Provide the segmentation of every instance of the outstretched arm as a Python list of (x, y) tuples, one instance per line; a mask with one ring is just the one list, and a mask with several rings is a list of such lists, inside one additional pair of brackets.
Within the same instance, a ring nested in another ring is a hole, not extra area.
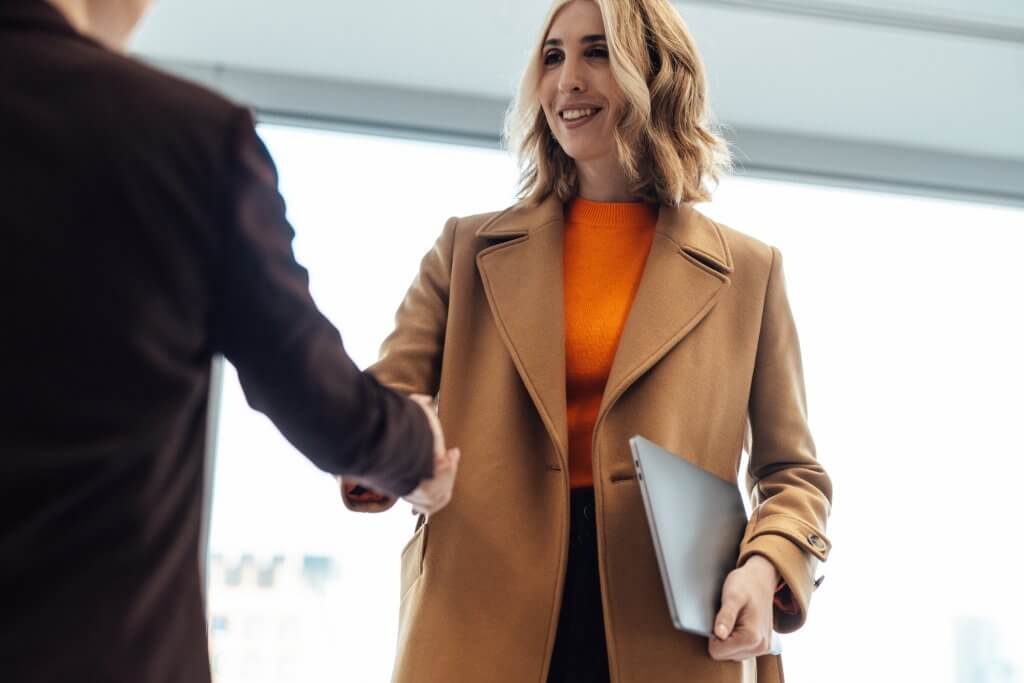
[(277, 175), (270, 157), (246, 115), (240, 116), (228, 148), (230, 168), (235, 169), (227, 190), (226, 228), (220, 250), (223, 264), (219, 309), (211, 312), (215, 330), (214, 343), (237, 368), (249, 405), (269, 416), (285, 437), (318, 467), (333, 474), (352, 474), (380, 490), (403, 496), (431, 476), (434, 462), (434, 437), (421, 408), (402, 395), (381, 385), (372, 375), (359, 371), (344, 349), (338, 332), (317, 308), (309, 292), (307, 271), (296, 262), (292, 249), (293, 230), (286, 220), (284, 202), (277, 190)]
[[(447, 321), (452, 258), (457, 220), (453, 218), (448, 221), (434, 246), (422, 259), (419, 272), (409, 289), (396, 314), (394, 330), (382, 344), (380, 360), (369, 369), (382, 383), (403, 393), (435, 396), (438, 390)], [(374, 490), (363, 483), (345, 478), (340, 481), (341, 495), (346, 506), (350, 509), (363, 512), (382, 512), (394, 505), (395, 498)]]

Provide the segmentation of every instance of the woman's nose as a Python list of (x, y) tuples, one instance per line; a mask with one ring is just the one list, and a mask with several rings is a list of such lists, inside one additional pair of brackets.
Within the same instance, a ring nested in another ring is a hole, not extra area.
[(578, 93), (586, 92), (586, 85), (579, 70), (572, 61), (566, 60), (563, 65), (561, 72), (558, 86), (561, 94)]

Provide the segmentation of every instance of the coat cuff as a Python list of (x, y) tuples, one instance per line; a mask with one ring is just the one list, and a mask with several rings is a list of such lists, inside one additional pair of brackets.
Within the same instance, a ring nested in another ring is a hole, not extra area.
[(798, 614), (799, 608), (788, 586), (781, 578), (774, 594), (773, 602), (774, 608), (783, 614), (791, 616)]
[(350, 510), (358, 512), (372, 513), (383, 512), (391, 508), (397, 502), (397, 498), (379, 492), (344, 477), (338, 477), (340, 491), (343, 503)]
[(752, 525), (741, 545), (738, 565), (743, 565), (752, 555), (762, 555), (772, 563), (778, 571), (788, 593), (785, 601), (787, 609), (780, 609), (777, 604), (774, 615), (775, 630), (780, 633), (789, 633), (801, 627), (806, 620), (811, 595), (817, 584), (814, 575), (818, 562), (826, 559), (831, 546), (823, 534), (813, 530), (803, 521), (795, 519), (775, 519), (782, 516), (773, 516), (763, 519)]

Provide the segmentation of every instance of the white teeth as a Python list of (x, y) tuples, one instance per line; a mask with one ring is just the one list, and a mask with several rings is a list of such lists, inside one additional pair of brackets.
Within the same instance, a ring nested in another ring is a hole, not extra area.
[(597, 110), (593, 109), (577, 109), (575, 110), (566, 110), (561, 113), (562, 118), (568, 121), (577, 120), (592, 115)]

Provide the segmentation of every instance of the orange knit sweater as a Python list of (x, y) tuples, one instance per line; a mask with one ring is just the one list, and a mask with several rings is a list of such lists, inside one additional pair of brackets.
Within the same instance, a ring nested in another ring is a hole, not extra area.
[(593, 486), (591, 451), (593, 432), (606, 383), (623, 329), (638, 288), (652, 241), (657, 217), (657, 207), (642, 203), (606, 203), (576, 199), (566, 206), (564, 249), (564, 279), (567, 415), (568, 422), (570, 481), (572, 488)]

